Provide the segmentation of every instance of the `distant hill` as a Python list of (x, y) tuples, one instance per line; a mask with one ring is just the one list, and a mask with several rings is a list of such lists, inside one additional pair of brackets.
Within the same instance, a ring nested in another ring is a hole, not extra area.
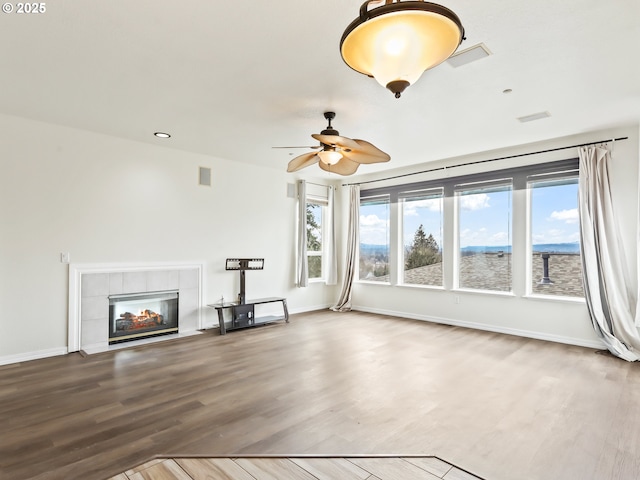
[(561, 253), (571, 253), (580, 254), (580, 246), (579, 242), (573, 242), (571, 243), (542, 244), (533, 245), (533, 251), (536, 252)]
[(361, 254), (376, 256), (379, 255), (384, 255), (388, 254), (388, 245), (367, 244), (361, 243), (360, 246), (360, 250)]
[[(580, 246), (578, 242), (572, 242), (570, 243), (533, 244), (533, 252), (537, 253), (542, 252), (572, 254), (580, 254)], [(483, 252), (490, 253), (495, 253), (502, 251), (505, 253), (511, 253), (511, 246), (468, 246), (461, 249), (462, 253), (479, 253)]]
[[(533, 245), (533, 251), (537, 253), (541, 252), (571, 254), (580, 254), (579, 242), (573, 242), (571, 243), (561, 243), (537, 244)], [(462, 254), (485, 253), (495, 253), (502, 251), (505, 253), (511, 253), (511, 246), (470, 246), (461, 248)], [(360, 252), (365, 255), (385, 255), (389, 253), (386, 245), (367, 244), (360, 243)]]

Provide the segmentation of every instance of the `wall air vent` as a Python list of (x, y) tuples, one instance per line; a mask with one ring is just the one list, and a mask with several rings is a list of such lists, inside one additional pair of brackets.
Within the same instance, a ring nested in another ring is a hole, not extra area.
[(199, 185), (204, 186), (211, 186), (211, 168), (203, 167), (199, 167)]
[(521, 123), (529, 122), (542, 119), (547, 118), (551, 116), (549, 112), (545, 111), (517, 118)]
[(447, 61), (451, 65), (456, 68), (461, 66), (481, 59), (491, 55), (491, 53), (487, 47), (482, 43), (476, 45), (466, 49), (458, 52), (451, 56)]

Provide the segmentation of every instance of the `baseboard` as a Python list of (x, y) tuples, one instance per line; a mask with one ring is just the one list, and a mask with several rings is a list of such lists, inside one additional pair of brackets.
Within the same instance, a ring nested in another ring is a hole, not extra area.
[(64, 355), (68, 353), (67, 348), (54, 348), (56, 349), (51, 349), (34, 352), (28, 352), (20, 354), (5, 356), (0, 357), (0, 365), (6, 365), (10, 364), (19, 363), (51, 357), (56, 356)]
[[(67, 348), (59, 348), (33, 352), (29, 352), (25, 353), (0, 357), (0, 365), (5, 365), (40, 359), (62, 355), (69, 353)], [(117, 347), (100, 344), (85, 346), (82, 350), (87, 354), (94, 354), (116, 349), (134, 346), (132, 341), (127, 344), (120, 344), (124, 346)], [(334, 304), (319, 305), (299, 308), (289, 309), (289, 314), (296, 314), (328, 309)], [(169, 338), (162, 338), (167, 340), (174, 338), (200, 334), (202, 331), (194, 330), (195, 331), (183, 332), (173, 337), (169, 336)], [(206, 329), (219, 328), (217, 323), (206, 327)]]
[(302, 308), (288, 309), (289, 313), (290, 314), (294, 314), (307, 313), (322, 310), (326, 310), (332, 307), (333, 303), (330, 304), (326, 304), (315, 306), (304, 307)]
[(190, 330), (188, 331), (166, 335), (144, 338), (127, 342), (118, 343), (110, 345), (106, 343), (95, 344), (84, 347), (81, 350), (84, 354), (89, 355), (111, 351), (115, 351), (138, 346), (159, 343), (164, 341), (173, 340), (190, 336), (202, 334), (204, 331), (196, 330)]
[(600, 349), (607, 348), (600, 341), (594, 340), (594, 341), (583, 339), (533, 331), (501, 327), (485, 324), (438, 317), (400, 312), (357, 306), (353, 306), (351, 310), (418, 320), (447, 325), (456, 326), (505, 334), (553, 342), (596, 349)]

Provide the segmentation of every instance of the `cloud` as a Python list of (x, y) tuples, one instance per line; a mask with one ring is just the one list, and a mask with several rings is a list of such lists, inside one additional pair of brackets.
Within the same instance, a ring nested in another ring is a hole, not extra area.
[(491, 233), (487, 228), (481, 228), (476, 230), (466, 229), (461, 230), (459, 235), (461, 247), (472, 246), (505, 246), (510, 244), (510, 240), (508, 232), (501, 232)]
[(497, 245), (501, 245), (506, 244), (509, 240), (509, 236), (507, 232), (498, 232), (490, 237), (490, 242), (489, 244)]
[(407, 201), (404, 203), (403, 212), (404, 216), (417, 216), (419, 215), (417, 211), (418, 208), (423, 208), (427, 209), (432, 212), (441, 212), (442, 208), (442, 199), (434, 198), (435, 199), (430, 199), (415, 201)]
[(557, 221), (562, 221), (568, 224), (574, 224), (579, 222), (578, 208), (573, 208), (575, 209), (557, 211), (553, 211), (550, 216), (548, 220)]
[(578, 230), (567, 231), (560, 229), (550, 229), (545, 231), (536, 233), (532, 235), (532, 240), (533, 244), (558, 243), (572, 243), (580, 241), (580, 234)]
[(389, 223), (387, 219), (380, 219), (376, 214), (369, 215), (360, 215), (360, 239), (361, 243), (383, 245), (388, 243), (388, 227)]
[(481, 209), (491, 207), (489, 202), (490, 198), (488, 194), (473, 194), (471, 195), (464, 195), (459, 197), (460, 207), (463, 210), (473, 211)]
[(377, 215), (373, 214), (369, 215), (360, 215), (360, 226), (363, 227), (372, 227), (372, 228), (384, 226), (386, 228), (388, 221), (384, 219), (380, 219)]

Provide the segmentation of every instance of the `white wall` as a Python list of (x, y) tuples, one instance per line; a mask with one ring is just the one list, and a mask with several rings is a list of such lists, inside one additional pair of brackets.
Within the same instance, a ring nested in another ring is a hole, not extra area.
[[(205, 304), (238, 294), (238, 274), (224, 271), (225, 257), (265, 257), (265, 271), (247, 272), (247, 290), (249, 297), (286, 296), (292, 312), (327, 307), (334, 302), (340, 287), (328, 287), (313, 282), (306, 290), (294, 287), (295, 217), (296, 200), (286, 197), (287, 185), (297, 178), (282, 172), (196, 154), (8, 116), (0, 115), (0, 363), (63, 353), (67, 344), (67, 310), (68, 266), (60, 262), (60, 252), (70, 252), (73, 263), (107, 263), (184, 261), (205, 263)], [(597, 345), (584, 304), (380, 285), (356, 284), (352, 303), (358, 309), (510, 332), (580, 344)], [(631, 267), (637, 266), (638, 173), (639, 145), (638, 126), (592, 133), (537, 144), (452, 159), (442, 163), (453, 164), (619, 136), (630, 136), (629, 140), (616, 143), (614, 155), (613, 188), (622, 237)], [(337, 190), (338, 216), (339, 276), (342, 272), (348, 196), (345, 186)], [(507, 161), (509, 166), (568, 158), (571, 151)], [(212, 168), (213, 187), (198, 186), (198, 166)], [(471, 173), (487, 166), (459, 168), (454, 174)], [(409, 178), (414, 181), (438, 176), (430, 174)], [(454, 295), (460, 295), (460, 304), (454, 304)], [(214, 312), (205, 309), (210, 322)], [(413, 171), (435, 166), (431, 163)], [(368, 188), (385, 185), (377, 182)]]
[[(353, 303), (355, 309), (509, 333), (581, 345), (597, 347), (602, 346), (592, 329), (585, 303), (558, 299), (524, 298), (524, 278), (514, 278), (514, 296), (437, 289), (373, 284), (361, 282), (354, 286)], [(592, 132), (514, 148), (476, 154), (395, 172), (393, 174), (422, 171), (439, 166), (448, 166), (612, 138), (628, 136), (628, 140), (615, 142), (611, 175), (614, 206), (617, 212), (616, 219), (635, 283), (631, 290), (637, 290), (637, 261), (639, 136), (638, 125), (604, 131)], [(478, 165), (449, 169), (448, 175), (453, 176), (489, 170), (577, 157), (577, 149), (572, 149)], [(392, 184), (407, 183), (443, 177), (442, 171), (364, 185), (363, 190)], [(520, 245), (514, 233), (514, 263), (516, 248), (524, 249), (526, 239), (520, 235)], [(358, 178), (359, 182), (384, 177), (384, 173)], [(516, 218), (513, 225), (522, 224), (526, 220)], [(514, 272), (525, 270), (519, 266), (514, 265)], [(514, 194), (514, 202), (525, 200)], [(445, 251), (445, 260), (454, 258)]]
[[(0, 363), (65, 352), (67, 342), (68, 265), (60, 263), (60, 252), (69, 252), (73, 263), (205, 262), (204, 303), (233, 298), (239, 291), (239, 273), (223, 270), (226, 257), (265, 257), (265, 270), (246, 273), (248, 297), (286, 296), (292, 312), (326, 307), (335, 301), (336, 288), (314, 283), (304, 290), (294, 286), (296, 200), (287, 197), (287, 183), (295, 183), (295, 176), (282, 172), (177, 150), (14, 117), (0, 116)], [(212, 168), (212, 187), (198, 186), (198, 166)], [(210, 321), (215, 312), (206, 309)]]

